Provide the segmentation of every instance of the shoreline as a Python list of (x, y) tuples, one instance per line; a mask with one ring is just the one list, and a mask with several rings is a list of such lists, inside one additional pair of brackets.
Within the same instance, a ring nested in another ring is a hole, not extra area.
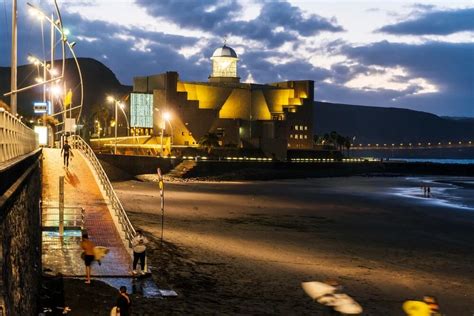
[[(321, 313), (325, 310), (313, 302), (301, 291), (300, 282), (311, 281), (337, 280), (363, 307), (367, 315), (400, 315), (402, 301), (429, 294), (438, 297), (443, 314), (470, 315), (474, 310), (474, 300), (464, 294), (474, 292), (474, 286), (467, 281), (474, 275), (473, 266), (474, 212), (460, 211), (442, 206), (408, 199), (394, 195), (387, 195), (382, 192), (393, 187), (413, 187), (413, 183), (401, 178), (367, 178), (359, 177), (292, 180), (260, 181), (240, 183), (203, 182), (165, 183), (167, 200), (164, 239), (174, 250), (162, 253), (157, 249), (149, 255), (157, 269), (156, 276), (158, 284), (164, 281), (181, 295), (174, 302), (173, 312), (201, 313), (264, 314), (296, 314)], [(143, 229), (150, 238), (160, 235), (160, 217), (156, 209), (159, 200), (156, 183), (127, 181), (113, 183), (134, 225)], [(164, 312), (170, 307), (160, 306)]]

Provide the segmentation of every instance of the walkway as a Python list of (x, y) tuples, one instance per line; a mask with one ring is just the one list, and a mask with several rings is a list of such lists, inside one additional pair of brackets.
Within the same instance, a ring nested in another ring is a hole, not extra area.
[[(114, 224), (108, 208), (92, 172), (83, 156), (78, 150), (74, 150), (74, 156), (67, 171), (63, 168), (63, 164), (59, 149), (52, 149), (44, 148), (43, 153), (43, 188), (42, 192), (43, 204), (43, 222), (48, 219), (48, 224), (58, 220), (57, 209), (59, 202), (59, 176), (65, 176), (64, 190), (65, 192), (64, 207), (82, 207), (85, 211), (85, 218), (84, 227), (87, 231), (91, 240), (97, 245), (109, 248), (110, 252), (104, 259), (101, 266), (94, 263), (92, 269), (92, 277), (107, 277), (130, 276), (131, 259)], [(57, 231), (43, 231), (43, 269), (50, 269), (53, 274), (60, 273), (66, 276), (85, 276), (84, 262), (79, 258), (82, 251), (80, 247), (81, 236), (79, 229), (66, 230), (63, 238), (59, 238)], [(67, 214), (64, 219), (68, 219)]]

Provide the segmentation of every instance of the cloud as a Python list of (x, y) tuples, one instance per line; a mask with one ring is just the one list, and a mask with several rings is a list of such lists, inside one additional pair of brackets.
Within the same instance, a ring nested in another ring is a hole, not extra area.
[(172, 21), (182, 27), (193, 28), (198, 28), (205, 32), (209, 32), (216, 36), (225, 37), (230, 35), (237, 36), (247, 39), (256, 40), (266, 44), (270, 48), (274, 48), (291, 41), (296, 41), (299, 36), (312, 36), (324, 31), (331, 32), (340, 32), (344, 30), (334, 19), (330, 20), (314, 14), (306, 16), (301, 9), (284, 1), (274, 1), (264, 2), (259, 14), (256, 18), (247, 21), (237, 20), (237, 14), (243, 8), (235, 1), (223, 1), (211, 0), (192, 2), (177, 0), (156, 1), (152, 0), (137, 0), (138, 4), (145, 8), (150, 15)]
[(341, 48), (343, 54), (363, 65), (374, 65), (382, 67), (403, 67), (407, 72), (408, 78), (423, 78), (436, 87), (437, 93), (420, 94), (406, 93), (395, 97), (398, 104), (413, 108), (418, 108), (422, 107), (431, 112), (438, 113), (467, 113), (472, 116), (474, 112), (473, 106), (474, 102), (474, 43), (456, 43), (430, 42), (419, 45), (396, 43), (391, 43), (387, 41), (383, 41), (363, 46), (353, 47), (347, 45)]
[(474, 8), (468, 8), (466, 9), (462, 9), (443, 11), (433, 11), (423, 12), (416, 17), (412, 19), (394, 24), (384, 26), (376, 31), (393, 34), (414, 35), (447, 35), (459, 32), (468, 31), (474, 32)]

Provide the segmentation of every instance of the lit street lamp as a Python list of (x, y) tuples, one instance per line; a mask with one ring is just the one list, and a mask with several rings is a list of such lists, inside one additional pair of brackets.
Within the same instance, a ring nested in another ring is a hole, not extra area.
[(117, 100), (112, 96), (108, 96), (107, 99), (108, 102), (114, 102), (115, 110), (115, 122), (114, 126), (115, 134), (115, 138), (114, 153), (116, 156), (117, 152), (117, 137), (118, 117), (118, 109), (119, 107), (122, 111), (126, 119), (127, 125), (127, 136), (129, 132), (129, 126), (128, 119), (125, 113), (124, 108), (124, 104)]

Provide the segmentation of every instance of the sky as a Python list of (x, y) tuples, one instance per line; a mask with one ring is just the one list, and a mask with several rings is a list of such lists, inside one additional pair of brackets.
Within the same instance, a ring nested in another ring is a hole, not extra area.
[[(142, 76), (177, 70), (182, 81), (206, 81), (211, 71), (210, 57), (215, 49), (226, 43), (237, 51), (239, 58), (238, 72), (242, 82), (266, 83), (287, 80), (315, 80), (315, 100), (340, 103), (406, 108), (448, 116), (474, 117), (474, 1), (423, 1), (415, 2), (400, 0), (371, 1), (351, 0), (340, 1), (294, 0), (275, 1), (270, 0), (58, 0), (64, 24), (70, 31), (69, 40), (77, 42), (75, 49), (78, 56), (95, 58), (111, 69), (123, 84), (132, 84), (134, 76)], [(42, 57), (41, 23), (27, 12), (26, 1), (19, 0), (19, 62), (25, 64), (28, 52)], [(10, 0), (2, 0), (0, 18), (0, 51), (9, 51), (9, 34), (11, 19)], [(47, 12), (52, 12), (51, 0), (29, 0)], [(0, 64), (9, 65), (9, 56), (0, 56)]]

